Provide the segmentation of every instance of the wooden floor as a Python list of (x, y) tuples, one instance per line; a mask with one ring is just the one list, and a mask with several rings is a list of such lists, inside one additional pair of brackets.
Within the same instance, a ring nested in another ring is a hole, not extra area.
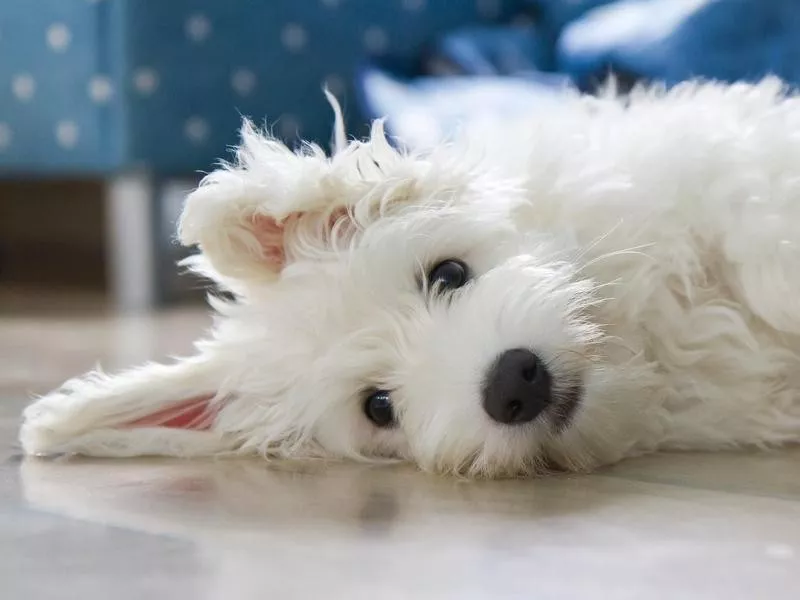
[(761, 454), (673, 455), (634, 460), (590, 476), (565, 476), (539, 480), (474, 483), (421, 474), (408, 467), (378, 468), (355, 465), (281, 465), (252, 460), (188, 462), (165, 460), (22, 460), (15, 444), (18, 415), (30, 393), (41, 393), (100, 361), (109, 370), (186, 351), (210, 321), (201, 309), (174, 310), (157, 316), (118, 318), (93, 299), (4, 294), (0, 299), (0, 556), (0, 597), (10, 600), (69, 599), (91, 600), (166, 599), (242, 600), (331, 598), (366, 599), (454, 598), (596, 599), (797, 599), (800, 593), (800, 450)]

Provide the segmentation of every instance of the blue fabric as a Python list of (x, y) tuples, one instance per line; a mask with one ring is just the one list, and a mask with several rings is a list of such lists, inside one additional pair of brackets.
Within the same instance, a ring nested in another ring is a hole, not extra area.
[(794, 0), (624, 0), (589, 12), (565, 28), (559, 40), (557, 52), (559, 69), (570, 76), (584, 89), (590, 89), (609, 72), (619, 72), (638, 80), (660, 81), (670, 85), (694, 77), (726, 81), (756, 80), (772, 73), (795, 85), (800, 84), (800, 2)]
[(452, 74), (485, 75), (519, 75), (526, 72), (539, 72), (552, 70), (555, 64), (553, 47), (550, 41), (537, 26), (531, 24), (526, 26), (506, 27), (468, 27), (442, 36), (435, 41), (429, 57), (427, 67), (429, 71), (444, 70), (449, 66)]
[(608, 4), (615, 0), (526, 0), (526, 8), (543, 30), (549, 32), (554, 40), (564, 27), (592, 9)]
[[(24, 173), (105, 173), (141, 165), (163, 173), (208, 170), (224, 148), (234, 143), (242, 114), (267, 123), (290, 144), (303, 137), (326, 145), (332, 117), (319, 88), (326, 82), (343, 101), (351, 132), (360, 135), (367, 117), (387, 115), (394, 134), (404, 134), (392, 119), (402, 114), (405, 123), (431, 123), (430, 118), (441, 119), (443, 130), (475, 115), (495, 115), (524, 110), (542, 110), (553, 94), (570, 83), (590, 92), (611, 71), (633, 81), (663, 81), (670, 84), (695, 76), (733, 81), (757, 79), (771, 72), (796, 85), (800, 80), (800, 1), (794, 0), (384, 0), (2, 0), (0, 8), (0, 176)], [(410, 105), (417, 117), (408, 119)]]
[[(446, 135), (461, 121), (480, 118), (485, 114), (497, 114), (543, 109), (537, 98), (550, 99), (553, 91), (571, 87), (592, 93), (613, 74), (623, 86), (643, 82), (659, 82), (670, 86), (693, 77), (731, 82), (756, 80), (775, 74), (794, 87), (800, 84), (800, 0), (526, 0), (516, 20), (487, 27), (462, 28), (440, 34), (422, 63), (428, 68), (417, 73), (418, 79), (404, 73), (401, 79), (385, 69), (378, 77), (373, 70), (359, 81), (360, 96), (368, 114), (388, 117), (388, 126), (397, 137), (422, 140), (421, 124), (442, 121)], [(527, 85), (499, 84), (498, 75), (525, 81)], [(409, 106), (413, 105), (414, 119), (408, 118)]]
[(451, 77), (420, 77), (405, 81), (377, 67), (367, 67), (360, 74), (359, 78), (365, 105), (372, 111), (371, 118), (388, 116), (387, 129), (403, 145), (417, 149), (432, 146), (445, 139), (466, 120), (480, 120), (483, 126), (534, 110), (546, 110), (549, 102), (556, 102), (562, 89), (567, 83), (564, 79), (554, 75), (543, 74), (526, 77), (506, 77), (494, 75)]
[(164, 173), (208, 170), (229, 144), (235, 144), (242, 114), (271, 125), (274, 132), (293, 144), (303, 137), (327, 145), (333, 120), (321, 90), (325, 82), (342, 101), (353, 133), (363, 133), (364, 114), (358, 112), (352, 83), (358, 68), (369, 58), (390, 56), (410, 72), (416, 69), (425, 49), (439, 32), (506, 19), (523, 5), (525, 0), (481, 0), (462, 2), (443, 0), (1, 0), (0, 5), (0, 165), (0, 176), (24, 173), (105, 173), (140, 165)]
[(29, 2), (4, 0), (0, 5), (0, 132), (0, 168), (4, 172), (55, 169), (83, 171), (97, 165), (108, 166), (113, 160), (115, 151), (109, 129), (114, 130), (111, 105), (107, 102), (92, 103), (87, 90), (92, 81), (107, 81), (108, 72), (100, 61), (104, 44), (101, 21), (107, 8), (85, 2), (75, 2), (60, 0), (37, 0), (34, 11)]
[(435, 39), (428, 56), (428, 70), (440, 71), (449, 66), (449, 74), (486, 75), (519, 75), (534, 71), (547, 72), (556, 70), (555, 55), (557, 37), (563, 27), (591, 9), (607, 4), (613, 0), (526, 0), (518, 6), (516, 22), (508, 25), (470, 26), (453, 31), (446, 31)]

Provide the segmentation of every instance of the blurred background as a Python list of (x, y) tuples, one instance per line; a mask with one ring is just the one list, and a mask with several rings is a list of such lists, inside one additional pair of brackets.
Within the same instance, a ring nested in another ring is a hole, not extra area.
[(0, 281), (7, 314), (61, 293), (91, 293), (116, 310), (135, 312), (197, 298), (201, 283), (177, 276), (175, 262), (183, 255), (171, 236), (185, 195), (235, 141), (242, 116), (248, 116), (294, 146), (302, 138), (328, 146), (333, 117), (321, 91), (324, 84), (342, 101), (351, 135), (361, 136), (369, 119), (387, 115), (390, 133), (410, 146), (432, 145), (462, 122), (508, 118), (512, 114), (546, 110), (569, 87), (591, 94), (613, 73), (623, 90), (639, 82), (675, 84), (692, 76), (738, 82), (775, 74), (793, 85), (800, 77), (800, 1), (794, 0), (226, 0), (3, 0), (0, 4)]

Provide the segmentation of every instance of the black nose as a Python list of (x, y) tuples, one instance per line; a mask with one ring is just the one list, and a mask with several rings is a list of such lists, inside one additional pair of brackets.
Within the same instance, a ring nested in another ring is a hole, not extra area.
[(551, 402), (551, 378), (544, 365), (534, 353), (526, 349), (512, 349), (501, 354), (490, 369), (483, 390), (483, 408), (494, 421), (505, 424), (519, 424), (533, 421)]

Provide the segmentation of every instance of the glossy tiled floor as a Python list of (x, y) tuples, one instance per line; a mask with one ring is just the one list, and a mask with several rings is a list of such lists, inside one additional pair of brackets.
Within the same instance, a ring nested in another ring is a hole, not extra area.
[(201, 311), (174, 311), (157, 317), (115, 318), (89, 301), (73, 301), (52, 309), (43, 301), (5, 299), (0, 309), (0, 595), (3, 600), (75, 599), (86, 600), (169, 599), (240, 600), (331, 598), (361, 599), (451, 598), (746, 599), (800, 598), (800, 450), (758, 455), (675, 455), (635, 460), (591, 476), (550, 478), (546, 480), (469, 483), (419, 474), (408, 468), (373, 468), (351, 465), (269, 465), (256, 461), (184, 462), (163, 460), (99, 461), (22, 461), (14, 445), (17, 417), (27, 392), (44, 392), (67, 376), (92, 366), (99, 358), (108, 369), (187, 350), (192, 337), (209, 322)]

